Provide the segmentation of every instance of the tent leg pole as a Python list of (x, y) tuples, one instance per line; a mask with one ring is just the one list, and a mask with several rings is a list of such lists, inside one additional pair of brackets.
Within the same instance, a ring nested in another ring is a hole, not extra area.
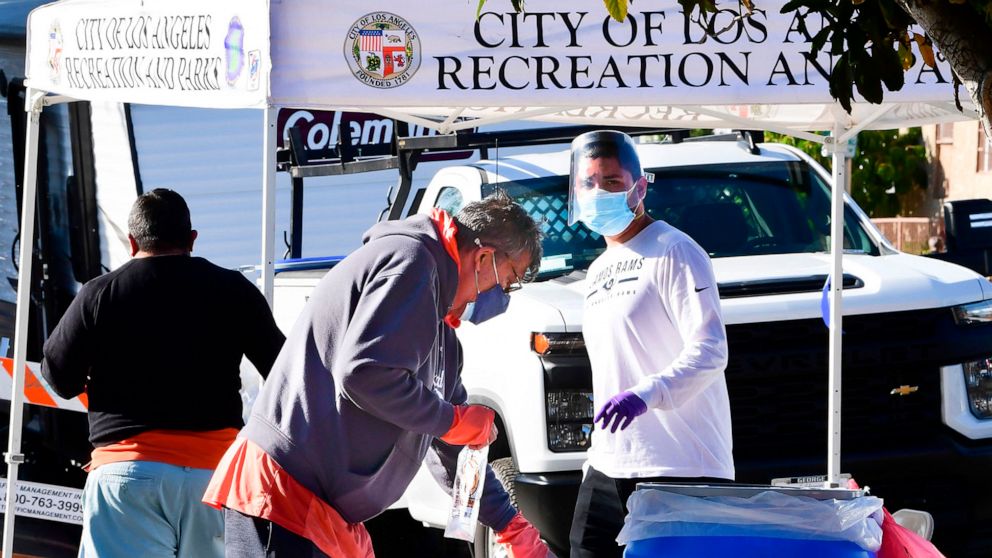
[(37, 187), (37, 166), (40, 116), (42, 108), (40, 97), (35, 100), (34, 90), (29, 89), (24, 93), (28, 103), (23, 195), (21, 211), (19, 264), (15, 322), (13, 378), (10, 399), (10, 416), (8, 449), (5, 458), (8, 470), (2, 556), (9, 557), (13, 555), (13, 547), (18, 468), (25, 458), (21, 455), (23, 411), (23, 395), (25, 379), (26, 352), (30, 310), (30, 299)]
[(843, 132), (842, 124), (838, 121), (835, 125), (831, 138), (833, 186), (832, 191), (831, 230), (831, 252), (832, 256), (830, 302), (828, 409), (828, 431), (827, 482), (835, 486), (839, 484), (841, 472), (842, 351), (842, 309), (843, 271), (844, 199), (848, 177), (845, 155), (845, 146), (837, 143)]
[(271, 309), (273, 303), (273, 297), (275, 237), (276, 181), (276, 157), (277, 123), (278, 108), (269, 106), (264, 109), (263, 168), (262, 207), (262, 229), (261, 278), (262, 292)]

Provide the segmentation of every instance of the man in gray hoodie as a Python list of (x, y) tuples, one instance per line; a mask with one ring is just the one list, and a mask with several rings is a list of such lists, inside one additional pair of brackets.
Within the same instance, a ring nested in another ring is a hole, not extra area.
[[(443, 211), (375, 225), (365, 234), (364, 245), (331, 269), (316, 287), (289, 335), (256, 402), (248, 423), (222, 460), (203, 501), (225, 509), (227, 555), (241, 557), (301, 556), (370, 557), (373, 549), (362, 522), (377, 515), (400, 498), (428, 453), (437, 479), (450, 488), (458, 453), (463, 445), (482, 446), (495, 440), (492, 409), (466, 403), (468, 397), (459, 377), (463, 358), (454, 330), (463, 319), (478, 323), (505, 311), (511, 291), (536, 274), (542, 253), (538, 225), (512, 200), (502, 193), (467, 205), (454, 219)], [(498, 480), (488, 469), (479, 516), (518, 557), (545, 557), (548, 553), (537, 532), (512, 505)]]

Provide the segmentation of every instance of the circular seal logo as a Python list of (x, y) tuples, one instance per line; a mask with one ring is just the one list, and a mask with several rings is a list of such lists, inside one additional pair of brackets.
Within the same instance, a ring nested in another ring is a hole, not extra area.
[(421, 63), (420, 39), (413, 27), (403, 18), (387, 12), (373, 12), (362, 17), (350, 27), (344, 45), (344, 55), (354, 76), (368, 86), (383, 89), (395, 88), (407, 82), (416, 72)]

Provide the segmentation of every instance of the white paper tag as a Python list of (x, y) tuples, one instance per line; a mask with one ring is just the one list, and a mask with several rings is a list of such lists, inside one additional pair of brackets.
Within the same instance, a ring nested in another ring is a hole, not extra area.
[[(822, 488), (827, 481), (827, 475), (811, 475), (809, 476), (790, 477), (776, 478), (772, 479), (770, 484), (773, 486), (783, 486), (813, 488)], [(844, 487), (848, 486), (846, 482), (852, 478), (850, 474), (840, 474), (839, 479)]]

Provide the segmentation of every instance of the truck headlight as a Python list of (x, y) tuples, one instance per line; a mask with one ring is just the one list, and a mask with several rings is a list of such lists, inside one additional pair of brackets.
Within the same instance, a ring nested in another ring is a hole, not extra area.
[(992, 300), (985, 300), (979, 302), (958, 306), (952, 309), (955, 321), (959, 325), (966, 325), (986, 323), (992, 323)]
[(566, 333), (562, 332), (550, 333), (552, 332), (540, 333), (535, 332), (531, 336), (531, 347), (533, 351), (542, 356), (581, 353), (585, 351), (585, 344), (581, 333)]
[(546, 394), (546, 408), (548, 431), (548, 442), (550, 451), (580, 451), (588, 448), (592, 431), (593, 405), (592, 393), (585, 391), (551, 391)]
[(962, 367), (964, 372), (966, 389), (971, 412), (977, 419), (992, 419), (992, 357), (981, 360), (963, 363)]

